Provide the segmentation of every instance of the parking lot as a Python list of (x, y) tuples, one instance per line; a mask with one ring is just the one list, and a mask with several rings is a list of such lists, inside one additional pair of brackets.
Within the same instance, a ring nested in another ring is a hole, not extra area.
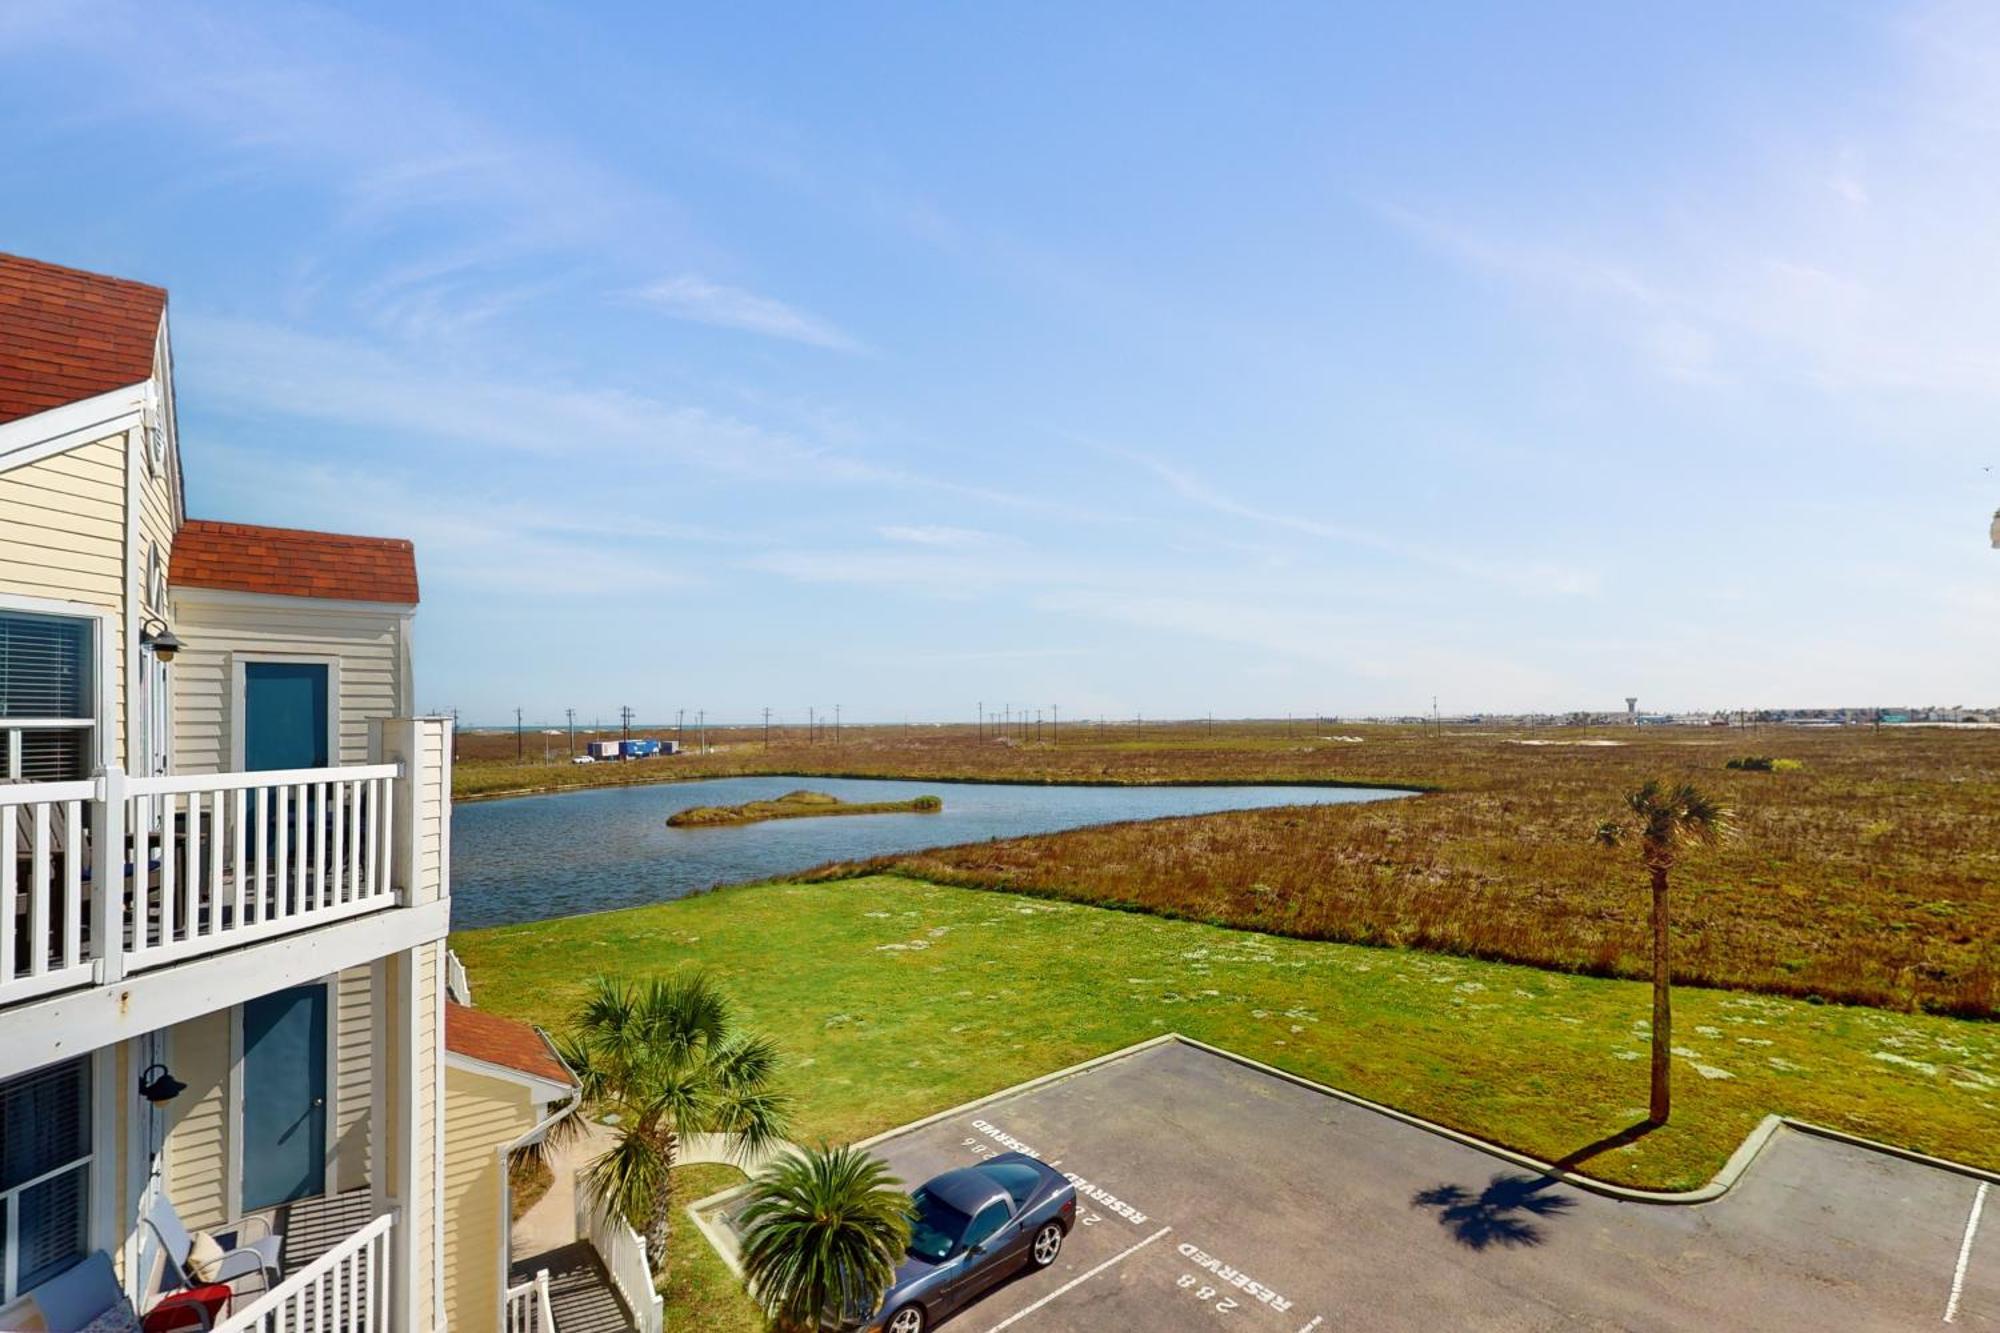
[(1979, 1180), (1802, 1132), (1780, 1130), (1729, 1194), (1699, 1206), (1626, 1202), (1565, 1185), (1474, 1148), (1194, 1046), (1168, 1042), (888, 1137), (873, 1146), (909, 1184), (1002, 1150), (1027, 1150), (1072, 1176), (1079, 1190), (1079, 1223), (1053, 1268), (1012, 1280), (942, 1326), (955, 1331), (1239, 1328), (1305, 1333), (1341, 1328), (1928, 1328), (2000, 1328), (2000, 1198), (1988, 1210)]

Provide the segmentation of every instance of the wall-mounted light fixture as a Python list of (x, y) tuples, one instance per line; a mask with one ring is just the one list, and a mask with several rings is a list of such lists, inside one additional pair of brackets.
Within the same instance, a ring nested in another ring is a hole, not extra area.
[(186, 1089), (186, 1085), (172, 1076), (166, 1064), (156, 1063), (147, 1067), (140, 1075), (138, 1088), (140, 1096), (151, 1105), (158, 1106), (172, 1100)]
[(171, 662), (183, 644), (160, 617), (149, 617), (141, 627), (140, 644), (151, 649), (160, 662)]

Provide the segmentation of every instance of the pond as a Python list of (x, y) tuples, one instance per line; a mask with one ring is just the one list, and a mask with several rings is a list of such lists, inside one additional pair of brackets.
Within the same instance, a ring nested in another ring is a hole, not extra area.
[[(1273, 806), (1372, 801), (1408, 794), (1392, 790), (1315, 786), (1043, 786), (762, 776), (589, 790), (464, 804), (454, 810), (452, 860), (453, 927), (460, 929), (515, 923), (664, 901), (717, 885), (775, 878), (829, 862), (1067, 829), (1093, 824)], [(668, 828), (664, 820), (679, 809), (771, 798), (804, 787), (852, 801), (886, 801), (933, 793), (943, 800), (942, 812), (789, 819), (726, 827)]]

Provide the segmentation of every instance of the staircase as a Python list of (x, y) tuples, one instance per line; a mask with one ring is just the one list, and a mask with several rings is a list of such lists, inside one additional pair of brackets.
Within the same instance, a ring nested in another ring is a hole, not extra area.
[(550, 1305), (556, 1333), (637, 1333), (637, 1324), (612, 1283), (595, 1250), (586, 1242), (578, 1241), (514, 1263), (512, 1281), (529, 1282), (538, 1270), (547, 1269), (550, 1281)]

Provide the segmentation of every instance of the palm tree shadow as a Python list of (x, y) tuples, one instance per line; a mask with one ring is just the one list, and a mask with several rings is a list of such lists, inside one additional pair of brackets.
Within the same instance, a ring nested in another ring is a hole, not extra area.
[(1411, 1206), (1436, 1209), (1439, 1222), (1461, 1246), (1482, 1251), (1495, 1246), (1521, 1247), (1541, 1245), (1546, 1235), (1537, 1219), (1556, 1217), (1574, 1206), (1574, 1199), (1567, 1195), (1544, 1192), (1559, 1183), (1554, 1177), (1504, 1173), (1493, 1176), (1486, 1188), (1476, 1194), (1460, 1185), (1442, 1184), (1416, 1193)]
[[(1441, 1184), (1413, 1195), (1411, 1206), (1436, 1209), (1439, 1222), (1459, 1244), (1476, 1251), (1497, 1246), (1538, 1246), (1547, 1236), (1538, 1220), (1557, 1217), (1571, 1209), (1577, 1201), (1570, 1195), (1547, 1192), (1561, 1182), (1556, 1176), (1501, 1173), (1492, 1177), (1486, 1188), (1475, 1195), (1463, 1185)], [(1601, 1153), (1629, 1145), (1659, 1127), (1651, 1121), (1641, 1121), (1571, 1152), (1553, 1165), (1566, 1171)]]

